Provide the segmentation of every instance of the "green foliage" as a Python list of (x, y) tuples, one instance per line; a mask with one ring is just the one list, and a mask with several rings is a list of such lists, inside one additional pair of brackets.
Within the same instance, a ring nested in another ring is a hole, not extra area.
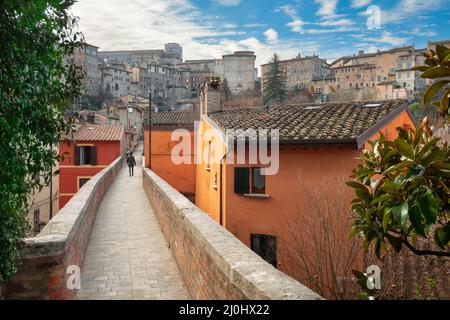
[(74, 0), (3, 0), (0, 4), (0, 171), (0, 283), (6, 281), (16, 270), (19, 254), (19, 243), (27, 229), (26, 217), (28, 196), (34, 189), (42, 188), (33, 177), (40, 175), (47, 185), (50, 179), (52, 165), (58, 158), (58, 154), (52, 146), (56, 146), (61, 133), (70, 131), (64, 117), (64, 109), (79, 92), (80, 78), (81, 74), (75, 66), (66, 63), (66, 58), (73, 52), (74, 48), (84, 46), (82, 34), (73, 31), (76, 20), (67, 13), (69, 7), (73, 4)]
[[(443, 119), (448, 120), (450, 113), (449, 104), (450, 106), (450, 89), (448, 86), (450, 80), (444, 78), (450, 77), (450, 48), (440, 45), (436, 45), (436, 51), (430, 50), (424, 54), (425, 58), (425, 66), (417, 66), (412, 68), (411, 70), (422, 71), (421, 77), (428, 79), (439, 79), (428, 87), (424, 95), (423, 100), (424, 104), (428, 106), (429, 102), (438, 107), (440, 115)], [(440, 101), (432, 101), (433, 97), (442, 89), (444, 89)]]
[(231, 97), (231, 90), (228, 83), (227, 79), (224, 79), (224, 80), (221, 87), (221, 98), (225, 101), (229, 101)]
[(368, 285), (367, 285), (370, 280), (369, 279), (365, 274), (360, 271), (353, 269), (352, 272), (356, 278), (356, 280), (362, 291), (357, 295), (358, 300), (373, 300), (376, 294), (377, 290), (375, 289), (369, 289)]
[(281, 103), (286, 100), (287, 96), (287, 91), (285, 75), (280, 62), (279, 56), (275, 53), (269, 63), (268, 71), (264, 80), (263, 87), (263, 95), (264, 103), (269, 103), (274, 101), (278, 103)]
[[(450, 256), (450, 194), (449, 190), (450, 182), (450, 148), (447, 143), (441, 143), (439, 139), (432, 136), (432, 132), (429, 125), (428, 119), (424, 119), (417, 130), (406, 130), (398, 128), (398, 138), (393, 141), (387, 141), (382, 134), (373, 142), (369, 142), (370, 148), (363, 151), (361, 162), (353, 172), (352, 181), (346, 183), (355, 189), (356, 197), (352, 202), (352, 209), (355, 214), (353, 226), (352, 236), (362, 233), (364, 237), (364, 245), (367, 250), (371, 243), (375, 243), (375, 253), (379, 256), (389, 243), (398, 253), (405, 245), (416, 254), (423, 255), (427, 254), (432, 255)], [(412, 243), (418, 238), (433, 239), (437, 250), (420, 250), (415, 248)]]

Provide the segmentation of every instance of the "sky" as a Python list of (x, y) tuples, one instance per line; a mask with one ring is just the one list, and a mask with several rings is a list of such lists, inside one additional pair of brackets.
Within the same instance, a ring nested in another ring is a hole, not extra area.
[(83, 32), (88, 43), (98, 46), (103, 50), (160, 49), (168, 42), (176, 42), (182, 45), (185, 59), (219, 58), (223, 55), (239, 50), (254, 50), (257, 56), (256, 63), (258, 67), (269, 60), (273, 53), (277, 52), (283, 59), (293, 58), (299, 54), (306, 55), (317, 54), (330, 62), (341, 56), (357, 53), (360, 49), (367, 52), (414, 44), (419, 48), (425, 47), (428, 40), (450, 39), (450, 0), (382, 0), (301, 0), (279, 1), (255, 0), (79, 0), (72, 8), (72, 13), (79, 17), (79, 28)]

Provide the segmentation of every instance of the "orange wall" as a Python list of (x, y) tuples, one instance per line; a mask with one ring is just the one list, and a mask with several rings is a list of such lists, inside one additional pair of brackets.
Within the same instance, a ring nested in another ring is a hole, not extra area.
[[(401, 113), (380, 131), (384, 134), (387, 140), (395, 140), (397, 137), (397, 132), (396, 128), (399, 127), (403, 127), (407, 126), (411, 128), (415, 128), (415, 126), (414, 122), (407, 111), (404, 111)], [(370, 138), (370, 140), (372, 140), (376, 139), (379, 135), (379, 133), (377, 133)]]
[[(223, 171), (222, 180), (223, 185), (222, 196), (223, 225), (246, 245), (250, 246), (251, 233), (260, 234), (276, 235), (278, 243), (277, 258), (280, 270), (285, 271), (296, 267), (290, 265), (284, 258), (283, 250), (287, 249), (287, 234), (283, 233), (287, 221), (299, 214), (308, 215), (313, 209), (301, 190), (312, 190), (318, 187), (319, 183), (325, 181), (328, 190), (336, 190), (336, 193), (328, 191), (328, 197), (348, 207), (348, 214), (342, 224), (347, 223), (344, 231), (349, 230), (350, 202), (354, 195), (353, 190), (344, 184), (348, 181), (352, 171), (357, 165), (361, 150), (354, 149), (350, 146), (315, 146), (280, 146), (280, 163), (279, 172), (275, 175), (266, 177), (266, 194), (270, 195), (270, 199), (253, 199), (234, 193), (234, 168), (234, 164), (222, 165), (218, 162), (210, 166), (210, 170), (206, 170), (206, 164), (197, 164), (196, 175), (196, 205), (206, 212), (219, 223), (220, 219), (220, 167)], [(381, 130), (390, 139), (396, 139), (396, 127), (406, 124), (414, 128), (414, 124), (406, 111), (397, 117)], [(204, 137), (206, 131), (212, 127), (204, 119), (199, 126), (197, 153), (205, 152), (209, 141), (220, 141), (220, 136), (216, 133), (209, 137)], [(216, 155), (219, 159), (224, 153), (224, 143), (216, 150)], [(214, 177), (218, 175), (218, 188), (214, 189)], [(300, 227), (298, 231), (300, 236), (305, 236)], [(240, 165), (248, 167), (258, 167), (258, 165)], [(363, 259), (357, 259), (357, 263), (361, 263)], [(345, 247), (350, 243), (344, 243)], [(375, 134), (372, 139), (379, 135)]]
[(60, 162), (60, 167), (59, 182), (60, 198), (59, 203), (61, 208), (69, 201), (78, 190), (78, 179), (81, 177), (85, 178), (93, 176), (113, 162), (117, 158), (122, 155), (122, 141), (77, 141), (77, 145), (93, 145), (97, 147), (97, 165), (92, 165), (74, 166), (74, 149), (75, 143), (65, 141), (59, 143), (59, 154), (64, 157)]
[(190, 129), (191, 143), (191, 148), (188, 155), (191, 159), (190, 164), (174, 164), (171, 158), (172, 149), (179, 142), (171, 141), (172, 129), (166, 129), (161, 130), (152, 128), (152, 140), (151, 157), (148, 156), (149, 133), (146, 129), (144, 134), (146, 161), (146, 167), (149, 167), (149, 162), (151, 158), (151, 169), (159, 176), (180, 192), (185, 194), (192, 195), (195, 193), (195, 178), (194, 149), (194, 131)]

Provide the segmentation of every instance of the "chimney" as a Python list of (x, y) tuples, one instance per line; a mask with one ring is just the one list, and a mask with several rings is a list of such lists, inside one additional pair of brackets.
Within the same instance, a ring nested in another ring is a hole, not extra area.
[(221, 93), (221, 82), (220, 77), (206, 77), (202, 87), (200, 91), (200, 111), (201, 115), (206, 115), (210, 113), (222, 110), (221, 105), (220, 97)]
[(359, 53), (359, 55), (363, 55), (364, 54), (364, 50), (360, 50)]

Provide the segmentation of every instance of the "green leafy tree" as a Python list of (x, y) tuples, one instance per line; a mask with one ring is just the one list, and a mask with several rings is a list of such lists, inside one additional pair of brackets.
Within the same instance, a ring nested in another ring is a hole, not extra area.
[(227, 79), (224, 79), (223, 84), (222, 82), (221, 92), (221, 96), (224, 101), (229, 101), (231, 97), (231, 90), (228, 83)]
[(28, 196), (33, 190), (42, 188), (34, 177), (40, 175), (47, 185), (50, 180), (52, 164), (59, 159), (54, 147), (58, 144), (61, 133), (70, 132), (70, 127), (65, 120), (64, 109), (79, 93), (81, 73), (77, 67), (68, 63), (67, 59), (76, 48), (84, 45), (82, 35), (74, 30), (76, 20), (68, 14), (68, 9), (75, 2), (71, 0), (3, 0), (0, 4), (0, 171), (0, 283), (5, 281), (16, 271), (19, 255), (19, 242), (27, 230), (28, 226), (26, 219)]
[(275, 53), (269, 62), (268, 71), (264, 80), (263, 87), (263, 95), (264, 103), (269, 103), (274, 102), (281, 103), (286, 100), (287, 96), (287, 91), (285, 74), (281, 65), (280, 61), (279, 56)]
[[(397, 128), (398, 138), (390, 142), (382, 135), (370, 144), (371, 148), (363, 151), (361, 162), (353, 172), (353, 181), (346, 183), (356, 190), (356, 197), (352, 202), (352, 210), (355, 212), (352, 235), (363, 234), (365, 248), (368, 249), (371, 243), (375, 243), (375, 252), (378, 257), (389, 245), (399, 252), (405, 247), (418, 255), (450, 256), (450, 148), (447, 142), (434, 135), (428, 118), (424, 118), (417, 129), (405, 129)], [(440, 115), (446, 126), (449, 119), (449, 103), (450, 89), (445, 87), (450, 81), (446, 77), (450, 76), (450, 49), (442, 46), (437, 46), (436, 51), (426, 52), (426, 66), (418, 66), (413, 69), (423, 71), (422, 78), (439, 79), (428, 87), (424, 95), (424, 105), (429, 104), (440, 89), (444, 88), (440, 101), (432, 102), (433, 105), (438, 107)], [(434, 248), (422, 249), (417, 247), (417, 241), (420, 238), (434, 242)]]

